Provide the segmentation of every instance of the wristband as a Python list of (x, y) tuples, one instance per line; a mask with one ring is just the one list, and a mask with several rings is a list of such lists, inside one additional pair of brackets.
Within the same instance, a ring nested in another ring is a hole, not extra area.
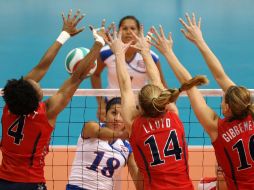
[(102, 44), (103, 47), (105, 44), (105, 42), (102, 36), (98, 35), (97, 31), (101, 29), (99, 27), (98, 29), (94, 29), (92, 30), (93, 36), (95, 40), (96, 41)]
[(56, 41), (57, 41), (63, 45), (70, 37), (70, 34), (68, 32), (64, 31), (62, 31), (58, 37)]

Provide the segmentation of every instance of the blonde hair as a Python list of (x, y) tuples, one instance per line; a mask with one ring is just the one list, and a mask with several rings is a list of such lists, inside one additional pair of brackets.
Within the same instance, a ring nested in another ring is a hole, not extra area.
[(171, 89), (163, 90), (158, 87), (158, 86), (150, 84), (144, 86), (141, 90), (139, 94), (139, 103), (144, 112), (144, 115), (150, 117), (156, 117), (160, 115), (165, 112), (165, 108), (167, 104), (171, 103), (176, 101), (182, 91), (184, 91), (188, 90), (194, 86), (199, 86), (208, 83), (208, 79), (204, 76), (196, 76), (190, 80), (183, 83), (179, 89)]
[(242, 119), (246, 117), (250, 114), (251, 114), (253, 119), (254, 119), (254, 109), (253, 100), (250, 91), (244, 87), (240, 86), (232, 86), (228, 88), (225, 94), (225, 103), (227, 103), (232, 113), (232, 117), (230, 118), (231, 120), (238, 119)]

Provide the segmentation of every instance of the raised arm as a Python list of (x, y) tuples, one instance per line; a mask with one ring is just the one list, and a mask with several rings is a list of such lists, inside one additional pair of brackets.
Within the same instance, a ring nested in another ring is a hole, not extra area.
[[(150, 45), (151, 44), (147, 43), (151, 41), (148, 41), (145, 36), (144, 38), (144, 32), (142, 24), (141, 27), (139, 38), (134, 32), (131, 31), (133, 36), (135, 37), (137, 42), (136, 43), (133, 47), (139, 50), (143, 58), (146, 65), (146, 69), (151, 83), (161, 88), (161, 89), (165, 89), (165, 84), (163, 84), (161, 76), (161, 73), (156, 65), (153, 60), (150, 51)], [(176, 103), (171, 103), (169, 104), (168, 104), (166, 109), (169, 111), (176, 113), (178, 116), (178, 110), (175, 104)], [(151, 33), (150, 36), (151, 37), (152, 37)]]
[(104, 41), (102, 37), (96, 35), (95, 40), (96, 40), (93, 46), (90, 51), (86, 56), (86, 57), (82, 59), (78, 65), (77, 69), (74, 72), (70, 77), (70, 78), (66, 80), (62, 86), (55, 95), (54, 95), (46, 101), (47, 105), (47, 115), (49, 120), (52, 125), (54, 125), (57, 116), (66, 106), (69, 102), (71, 98), (80, 84), (86, 77), (91, 68), (93, 68), (94, 61), (95, 61), (99, 54), (100, 50), (103, 46), (104, 45)]
[(185, 22), (180, 17), (180, 21), (183, 26), (184, 26), (185, 30), (181, 30), (185, 37), (190, 41), (195, 44), (200, 51), (207, 64), (213, 75), (218, 84), (222, 89), (224, 91), (225, 91), (231, 86), (236, 84), (229, 78), (229, 77), (225, 72), (219, 60), (218, 59), (211, 50), (203, 38), (201, 28), (201, 17), (196, 25), (194, 22), (196, 23), (195, 15), (194, 12), (191, 19), (187, 13), (186, 17), (188, 24)]
[(132, 41), (127, 44), (124, 44), (121, 39), (121, 34), (122, 34), (121, 30), (117, 35), (116, 28), (114, 25), (113, 39), (109, 34), (109, 39), (108, 43), (112, 51), (115, 55), (116, 59), (116, 68), (117, 76), (121, 94), (122, 116), (127, 128), (130, 133), (131, 129), (131, 126), (135, 117), (138, 113), (138, 110), (136, 109), (135, 96), (132, 90), (131, 85), (131, 80), (129, 74), (128, 74), (125, 62), (125, 53), (129, 47), (132, 42)]
[[(97, 63), (97, 68), (93, 75), (91, 77), (91, 83), (93, 88), (96, 89), (100, 89), (102, 88), (101, 75), (101, 74), (106, 66), (106, 65), (102, 60), (100, 56), (98, 56)], [(98, 96), (96, 98), (98, 106), (97, 111), (97, 118), (102, 122), (104, 122), (106, 118), (106, 114), (105, 110), (106, 104), (104, 97)], [(104, 38), (108, 39), (106, 34), (105, 33), (105, 25), (106, 21), (104, 18), (102, 21), (101, 28), (98, 30), (103, 37)], [(110, 30), (110, 25), (107, 30), (107, 31)]]
[[(161, 88), (161, 89), (165, 89), (166, 85), (165, 82), (162, 82), (162, 74), (159, 68), (154, 62), (150, 52), (150, 45), (151, 44), (147, 43), (151, 41), (146, 39), (148, 38), (146, 37), (144, 37), (144, 32), (142, 24), (139, 36), (135, 35), (135, 33), (131, 31), (133, 36), (135, 37), (137, 42), (136, 43), (133, 47), (139, 50), (143, 58), (146, 65), (146, 67), (147, 73), (152, 84), (153, 84)], [(178, 116), (178, 110), (175, 104), (176, 103), (169, 103), (166, 108), (167, 110), (176, 113)], [(151, 32), (150, 34), (150, 38), (152, 36)]]
[(160, 61), (158, 60), (156, 64), (157, 67), (160, 74), (161, 81), (164, 87), (164, 88), (168, 88), (168, 86), (164, 77), (162, 70)]
[[(164, 55), (166, 59), (180, 83), (183, 84), (192, 79), (192, 77), (185, 67), (183, 66), (175, 55), (172, 48), (173, 46), (173, 41), (170, 33), (167, 40), (166, 36), (165, 38), (164, 32), (162, 26), (160, 26), (160, 35), (155, 28), (153, 28), (154, 34), (155, 32), (156, 37), (152, 37), (153, 41), (155, 42), (151, 43)], [(210, 136), (213, 141), (217, 138), (217, 123), (218, 117), (214, 111), (207, 105), (202, 95), (197, 89), (198, 88), (194, 87), (187, 91), (191, 104), (196, 116), (202, 125)]]
[(69, 36), (74, 36), (83, 31), (84, 29), (85, 28), (77, 29), (76, 27), (79, 22), (83, 19), (84, 15), (80, 15), (80, 11), (79, 9), (73, 17), (72, 16), (72, 10), (70, 10), (66, 19), (63, 12), (62, 14), (63, 24), (63, 26), (62, 31), (58, 38), (53, 44), (46, 52), (40, 61), (24, 78), (25, 79), (31, 79), (37, 82), (39, 82), (44, 76), (47, 72), (54, 59), (62, 46), (65, 42), (67, 40), (71, 37)]
[[(101, 77), (101, 73), (102, 73), (105, 67), (105, 65), (102, 61), (99, 55), (97, 61), (97, 66), (96, 70), (92, 76), (91, 77), (91, 83), (93, 88), (96, 89), (101, 89), (102, 87)], [(106, 108), (106, 103), (104, 97), (98, 96), (96, 98), (98, 106), (97, 111), (97, 118), (102, 122), (104, 122), (106, 117), (105, 106)]]
[(165, 88), (161, 80), (160, 72), (159, 72), (158, 68), (154, 62), (150, 52), (150, 46), (148, 42), (146, 37), (144, 36), (144, 32), (143, 25), (140, 26), (140, 32), (138, 37), (132, 30), (131, 32), (134, 37), (136, 40), (137, 41), (135, 45), (132, 45), (132, 48), (133, 47), (140, 51), (140, 53), (142, 56), (146, 65), (146, 70), (150, 80), (152, 84), (153, 84), (163, 89)]

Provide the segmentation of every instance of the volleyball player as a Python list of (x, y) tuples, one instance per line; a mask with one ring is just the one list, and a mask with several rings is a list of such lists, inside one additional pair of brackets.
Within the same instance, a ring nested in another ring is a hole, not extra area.
[(66, 190), (92, 190), (96, 189), (105, 190), (114, 189), (116, 182), (117, 184), (116, 176), (120, 174), (120, 169), (126, 165), (138, 190), (139, 180), (142, 188), (142, 179), (139, 179), (138, 170), (134, 158), (132, 150), (129, 143), (126, 139), (129, 137), (124, 125), (121, 115), (121, 98), (117, 97), (108, 101), (106, 107), (106, 121), (102, 124), (95, 122), (86, 122), (78, 141), (76, 154), (69, 179), (69, 183), (66, 187)]
[[(210, 137), (213, 145), (218, 163), (222, 167), (224, 174), (228, 189), (233, 190), (252, 189), (254, 184), (254, 179), (249, 176), (254, 176), (253, 157), (253, 147), (254, 131), (252, 130), (253, 126), (254, 109), (251, 94), (245, 87), (240, 86), (236, 86), (234, 82), (226, 75), (221, 64), (209, 48), (202, 37), (202, 33), (200, 29), (201, 23), (201, 19), (197, 24), (194, 13), (191, 19), (187, 14), (186, 16), (188, 23), (187, 25), (181, 18), (180, 21), (186, 30), (182, 30), (182, 31), (186, 38), (193, 42), (199, 48), (214, 76), (216, 80), (225, 93), (221, 104), (222, 112), (225, 118), (221, 119), (206, 103), (201, 93), (195, 87), (187, 91), (191, 104), (197, 118)], [(183, 83), (192, 78), (190, 74), (181, 64), (176, 57), (172, 49), (173, 42), (171, 36), (167, 40), (161, 27), (161, 32), (160, 36), (156, 31), (157, 39), (153, 38), (155, 41), (154, 45), (166, 58), (169, 64), (180, 82)]]
[[(97, 60), (97, 69), (91, 78), (92, 87), (98, 89), (102, 88), (101, 79), (101, 75), (102, 71), (106, 68), (108, 69), (107, 80), (108, 78), (108, 87), (106, 88), (113, 89), (119, 89), (119, 85), (117, 79), (115, 59), (115, 56), (111, 50), (109, 46), (104, 46), (101, 51), (100, 56)], [(133, 89), (141, 89), (144, 85), (148, 83), (148, 77), (145, 64), (143, 59), (140, 53), (134, 48), (129, 48), (125, 54), (125, 63), (127, 67), (127, 70), (131, 78), (131, 85)], [(140, 28), (140, 24), (137, 18), (133, 16), (125, 16), (120, 20), (119, 25), (122, 29), (122, 39), (124, 43), (128, 43), (132, 40), (134, 40), (132, 34), (131, 36), (131, 31), (138, 35)], [(97, 97), (98, 107), (97, 116), (102, 122), (105, 118), (105, 108), (106, 102), (99, 97)], [(164, 80), (160, 66), (159, 56), (150, 49), (150, 52), (156, 65), (160, 72), (160, 75), (164, 85), (166, 85), (166, 82)]]
[(144, 60), (151, 83), (143, 87), (140, 91), (138, 97), (138, 101), (139, 105), (137, 110), (135, 101), (135, 97), (131, 87), (131, 80), (125, 64), (125, 53), (132, 42), (124, 44), (121, 39), (122, 31), (117, 35), (115, 30), (113, 36), (108, 43), (112, 51), (116, 57), (116, 63), (117, 75), (121, 93), (122, 101), (122, 116), (130, 135), (130, 142), (132, 147), (136, 162), (144, 179), (144, 189), (151, 189), (162, 190), (167, 189), (192, 190), (193, 186), (188, 171), (188, 152), (185, 140), (184, 128), (182, 123), (178, 116), (178, 112), (174, 103), (177, 99), (180, 93), (196, 85), (201, 85), (200, 80), (191, 80), (181, 86), (180, 89), (165, 89), (161, 81), (159, 72), (153, 61), (150, 51), (150, 47), (146, 39), (143, 34), (143, 26), (138, 36), (133, 32), (131, 32), (137, 43), (131, 47), (138, 49)]
[(56, 41), (47, 51), (40, 62), (25, 76), (18, 79), (14, 79), (8, 80), (3, 90), (3, 97), (6, 104), (3, 109), (2, 122), (2, 140), (1, 138), (2, 163), (0, 167), (0, 190), (42, 190), (46, 189), (44, 174), (44, 158), (48, 152), (48, 148), (50, 141), (50, 137), (55, 125), (58, 114), (63, 110), (70, 100), (74, 93), (89, 71), (93, 66), (94, 61), (97, 57), (104, 43), (102, 38), (97, 38), (90, 52), (79, 64), (76, 71), (70, 76), (53, 96), (42, 102), (43, 93), (38, 83), (45, 75), (58, 52), (64, 43), (70, 36), (74, 36), (84, 30), (76, 28), (77, 24), (81, 21), (83, 17), (78, 10), (73, 17), (71, 9), (66, 18), (62, 13), (63, 23), (63, 28), (61, 33)]

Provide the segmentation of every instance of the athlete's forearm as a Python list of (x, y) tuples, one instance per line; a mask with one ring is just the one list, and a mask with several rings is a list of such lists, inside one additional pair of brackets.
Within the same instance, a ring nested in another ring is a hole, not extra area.
[(206, 43), (205, 41), (201, 41), (197, 43), (196, 44), (196, 45), (200, 51), (207, 65), (211, 71), (215, 79), (220, 86), (225, 92), (227, 88), (232, 85), (235, 85), (228, 76), (225, 72), (219, 60)]

